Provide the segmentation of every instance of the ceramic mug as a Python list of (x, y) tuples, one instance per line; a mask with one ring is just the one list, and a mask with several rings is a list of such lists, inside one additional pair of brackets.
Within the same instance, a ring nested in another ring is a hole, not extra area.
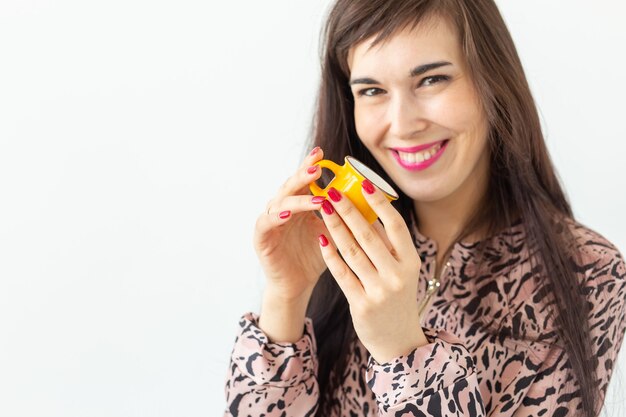
[(322, 168), (326, 168), (330, 170), (334, 173), (334, 177), (323, 189), (317, 185), (315, 181), (309, 184), (309, 188), (314, 195), (327, 197), (327, 190), (332, 186), (347, 196), (370, 224), (374, 223), (378, 217), (363, 196), (361, 184), (364, 179), (367, 179), (383, 193), (389, 201), (397, 200), (399, 196), (396, 191), (384, 180), (375, 172), (354, 157), (346, 156), (344, 165), (340, 166), (332, 161), (328, 160), (321, 160), (315, 164)]

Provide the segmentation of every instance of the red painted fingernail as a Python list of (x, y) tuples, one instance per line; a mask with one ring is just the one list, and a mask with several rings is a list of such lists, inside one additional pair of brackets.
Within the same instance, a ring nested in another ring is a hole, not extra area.
[(324, 200), (325, 202), (325, 197), (323, 196), (316, 196), (312, 198), (311, 202), (314, 204), (321, 204)]
[(341, 195), (334, 187), (330, 187), (330, 188), (328, 191), (328, 195), (331, 199), (331, 200), (335, 202), (339, 202), (341, 199)]
[(281, 219), (285, 219), (289, 217), (291, 215), (291, 211), (287, 210), (280, 213), (279, 216)]
[(366, 179), (364, 179), (362, 183), (362, 186), (365, 191), (369, 194), (373, 194), (375, 190), (374, 187), (370, 181)]
[(324, 200), (321, 204), (322, 208), (326, 214), (330, 215), (334, 213), (334, 209), (332, 205), (326, 200)]
[(311, 156), (317, 153), (317, 152), (320, 148), (321, 147), (317, 146), (311, 151), (310, 156)]
[(323, 233), (318, 236), (319, 241), (321, 245), (321, 246), (325, 247), (329, 244), (328, 240)]
[(309, 174), (313, 174), (317, 171), (318, 167), (318, 165), (314, 165), (310, 167), (307, 170), (307, 171)]

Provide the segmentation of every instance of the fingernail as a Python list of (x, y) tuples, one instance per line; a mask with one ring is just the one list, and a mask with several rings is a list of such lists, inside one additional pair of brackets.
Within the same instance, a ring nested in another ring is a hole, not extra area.
[(326, 200), (324, 200), (321, 204), (322, 208), (327, 215), (330, 215), (334, 213), (334, 209), (332, 205)]
[(311, 151), (310, 156), (311, 156), (317, 153), (317, 152), (320, 148), (321, 147), (317, 146)]
[(307, 170), (307, 171), (309, 174), (313, 174), (317, 171), (318, 167), (318, 165), (314, 165), (310, 167)]
[(341, 196), (339, 192), (333, 187), (329, 187), (331, 188), (328, 191), (328, 195), (331, 199), (331, 200), (335, 202), (339, 202), (341, 200)]
[(328, 244), (329, 243), (327, 238), (326, 238), (324, 234), (320, 234), (318, 237), (319, 241), (321, 245), (321, 246), (326, 247)]
[(311, 202), (314, 204), (320, 204), (324, 201), (326, 200), (324, 196), (316, 196), (312, 198)]
[(291, 215), (291, 211), (287, 210), (280, 213), (279, 216), (281, 219), (285, 219), (289, 217)]
[(366, 192), (368, 194), (373, 194), (375, 190), (374, 187), (370, 181), (366, 179), (364, 179), (362, 183), (362, 187)]

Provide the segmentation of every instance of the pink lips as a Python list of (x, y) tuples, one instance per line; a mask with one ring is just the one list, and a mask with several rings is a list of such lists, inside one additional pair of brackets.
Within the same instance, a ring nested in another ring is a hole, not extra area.
[(432, 147), (436, 145), (444, 142), (446, 140), (442, 140), (440, 141), (434, 142), (427, 144), (406, 148), (392, 148), (393, 150), (407, 153), (411, 153), (418, 152), (425, 149)]
[[(426, 169), (437, 161), (447, 147), (449, 141), (445, 140), (444, 141), (436, 142), (430, 144), (422, 145), (410, 148), (395, 148), (391, 151), (394, 157), (400, 166), (410, 171), (418, 171)], [(422, 162), (414, 163), (410, 163), (402, 160), (399, 155), (397, 151), (406, 152), (417, 152), (421, 150), (426, 149), (438, 144), (439, 143), (443, 143), (440, 149), (429, 159)]]

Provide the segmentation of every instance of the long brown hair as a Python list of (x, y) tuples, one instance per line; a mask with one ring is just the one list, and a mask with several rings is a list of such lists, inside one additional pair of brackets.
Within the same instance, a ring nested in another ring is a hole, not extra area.
[[(434, 16), (448, 19), (457, 30), (470, 73), (489, 121), (490, 171), (488, 190), (479, 210), (457, 237), (455, 243), (482, 227), (490, 236), (519, 218), (524, 222), (533, 265), (539, 266), (540, 293), (550, 301), (552, 314), (579, 390), (581, 416), (593, 417), (598, 406), (595, 388), (595, 366), (587, 321), (588, 307), (579, 288), (572, 261), (577, 256), (570, 247), (573, 237), (562, 221), (574, 218), (569, 203), (560, 185), (545, 144), (537, 111), (522, 66), (511, 37), (495, 3), (491, 0), (337, 0), (330, 11), (323, 33), (321, 86), (318, 93), (311, 146), (318, 145), (323, 148), (327, 159), (342, 161), (346, 155), (352, 155), (377, 171), (391, 184), (398, 188), (358, 138), (354, 123), (354, 102), (349, 85), (348, 50), (360, 42), (375, 36), (378, 44), (403, 29)], [(336, 404), (332, 403), (333, 393), (343, 381), (348, 357), (355, 335), (347, 301), (327, 269), (315, 289), (307, 313), (313, 320), (318, 343), (320, 400), (317, 415), (326, 416)], [(400, 191), (400, 197), (394, 204), (409, 226), (417, 219), (412, 200)]]

